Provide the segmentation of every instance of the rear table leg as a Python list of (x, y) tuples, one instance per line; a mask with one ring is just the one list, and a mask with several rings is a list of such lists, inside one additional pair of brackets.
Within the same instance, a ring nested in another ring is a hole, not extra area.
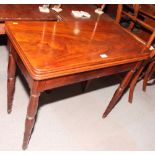
[(8, 71), (7, 88), (7, 112), (10, 113), (11, 113), (12, 109), (12, 105), (14, 92), (15, 86), (15, 79), (16, 65), (13, 57), (11, 53), (9, 55)]

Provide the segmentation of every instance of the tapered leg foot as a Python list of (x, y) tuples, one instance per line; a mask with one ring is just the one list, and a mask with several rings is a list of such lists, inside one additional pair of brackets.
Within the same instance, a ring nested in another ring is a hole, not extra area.
[(27, 145), (25, 144), (23, 144), (22, 149), (25, 150), (27, 149)]
[(25, 129), (22, 148), (24, 151), (28, 146), (28, 145), (32, 131), (32, 130), (34, 126), (36, 113), (37, 113), (38, 103), (39, 97), (39, 93), (32, 93), (30, 97), (30, 101), (28, 106), (26, 119), (25, 122)]

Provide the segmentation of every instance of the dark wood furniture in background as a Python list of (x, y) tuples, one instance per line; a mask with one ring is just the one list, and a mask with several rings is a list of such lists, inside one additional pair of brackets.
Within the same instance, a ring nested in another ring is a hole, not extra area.
[[(143, 20), (147, 23), (153, 26), (154, 28), (155, 26), (155, 24), (153, 24), (152, 20), (153, 19), (155, 18), (155, 5), (153, 4), (140, 4), (140, 10), (139, 10), (142, 16), (143, 13)], [(106, 14), (110, 15), (113, 19), (115, 19), (117, 15), (117, 12), (118, 4), (109, 4), (111, 5), (106, 5), (106, 6), (105, 10), (104, 10)], [(147, 41), (150, 35), (147, 31), (146, 29), (140, 29), (143, 27), (139, 27), (141, 28), (138, 28), (138, 32), (136, 34), (141, 38), (146, 41)], [(125, 5), (124, 6), (126, 10), (126, 11), (133, 10), (132, 8), (134, 7), (132, 6), (136, 4), (127, 4)], [(121, 22), (125, 23), (122, 21), (121, 21)], [(152, 18), (151, 20), (150, 17)]]
[[(155, 5), (151, 4), (135, 4), (134, 6), (138, 6), (138, 8), (136, 12), (138, 11), (138, 18), (144, 22), (152, 27), (155, 27), (155, 21), (154, 23), (155, 15)], [(150, 33), (147, 28), (141, 26), (137, 26), (140, 28), (138, 28), (138, 32), (135, 34), (137, 35), (141, 38), (146, 42), (149, 38), (150, 37)], [(133, 6), (133, 5), (125, 5), (126, 7), (128, 6), (131, 10), (131, 6)]]
[[(155, 28), (155, 5), (153, 4), (149, 4), (145, 5), (147, 4), (143, 5), (145, 4), (142, 5), (141, 3), (140, 8), (140, 12), (144, 18), (143, 21), (144, 19), (145, 23), (149, 24), (151, 28), (152, 27), (154, 30)], [(145, 74), (143, 82), (143, 91), (146, 91), (147, 81), (148, 83), (149, 79), (151, 79), (152, 76), (155, 71), (155, 62), (152, 58), (152, 62), (149, 65), (146, 71), (145, 70)], [(155, 38), (154, 41), (152, 45), (154, 48), (155, 46)], [(144, 33), (142, 33), (141, 36), (144, 36)], [(147, 34), (147, 39), (149, 35), (150, 34)]]
[[(150, 15), (151, 11), (149, 10), (147, 14), (147, 10), (142, 10), (147, 6), (152, 7), (149, 5), (143, 5), (135, 4), (133, 8), (133, 12), (131, 13), (123, 11), (123, 5), (119, 3), (118, 8), (116, 20), (118, 22), (120, 22), (122, 16), (124, 15), (128, 16), (131, 20), (132, 21), (127, 29), (132, 30), (137, 22), (139, 24), (143, 27), (148, 31), (150, 31), (150, 35), (146, 42), (143, 38), (139, 38), (136, 34), (132, 33), (136, 38), (142, 42), (143, 42), (144, 46), (145, 46), (148, 48), (150, 48), (153, 43), (153, 42), (155, 38), (155, 25), (154, 14)], [(149, 62), (149, 66), (148, 68), (145, 72), (143, 86), (143, 90), (146, 90), (146, 87), (148, 79), (150, 78), (155, 69), (152, 68), (155, 68), (155, 63), (153, 57), (150, 61), (150, 62), (145, 61), (145, 62), (139, 69), (136, 75), (132, 81), (130, 87), (129, 98), (129, 102), (132, 102), (133, 98), (133, 94), (135, 86), (140, 76), (144, 70), (146, 66)], [(145, 20), (146, 19), (148, 20)]]
[(104, 10), (106, 14), (107, 14), (114, 19), (116, 19), (117, 12), (118, 4), (106, 4), (105, 10)]
[[(141, 38), (139, 38), (136, 34), (132, 33), (132, 34), (135, 38), (143, 43), (146, 48), (150, 48), (154, 40), (155, 36), (155, 28), (144, 21), (140, 18), (139, 17), (140, 13), (141, 13), (140, 9), (140, 5), (138, 4), (133, 5), (133, 12), (127, 12), (123, 10), (123, 5), (121, 4), (119, 4), (118, 7), (116, 20), (119, 24), (122, 17), (126, 17), (126, 16), (130, 18), (131, 19), (131, 23), (130, 23), (129, 27), (126, 28), (131, 31), (134, 27), (136, 22), (142, 26), (146, 29), (151, 32), (150, 35), (149, 39), (146, 41)], [(129, 100), (130, 104), (132, 102), (133, 98), (133, 94), (135, 86), (141, 74), (145, 67), (148, 63), (146, 60), (145, 63), (140, 66), (136, 75), (132, 81), (130, 85)], [(153, 66), (153, 64), (150, 65)], [(147, 74), (146, 75), (148, 78)], [(154, 63), (153, 61), (152, 63)]]
[(155, 4), (140, 4), (140, 11), (144, 14), (145, 14), (150, 17), (155, 18)]
[(56, 21), (57, 19), (57, 15), (52, 11), (49, 13), (44, 13), (39, 11), (39, 6), (41, 6), (42, 5), (34, 4), (0, 4), (0, 20), (1, 22), (16, 20), (34, 20), (32, 21), (36, 20), (43, 21), (41, 20), (46, 21), (44, 20), (49, 21)]
[(42, 21), (56, 21), (61, 20), (58, 15), (54, 11), (50, 11), (50, 13), (44, 13), (39, 11), (39, 6), (43, 6), (40, 4), (41, 5), (35, 4), (0, 4), (0, 44), (5, 45), (7, 44), (7, 38), (5, 34), (5, 21), (21, 20), (28, 21), (33, 21), (37, 20)]
[[(96, 21), (98, 17), (102, 18), (102, 16), (100, 16), (96, 13), (95, 12), (95, 8), (96, 10), (97, 6), (88, 4), (82, 4), (84, 5), (78, 4), (71, 4), (65, 5), (66, 4), (62, 5), (61, 4), (62, 12), (58, 13), (62, 19), (62, 20), (67, 21), (86, 21), (84, 22), (88, 21), (92, 21), (92, 22)], [(73, 10), (85, 11), (91, 14), (91, 18), (76, 18), (72, 15), (71, 11), (72, 13), (72, 9)]]
[[(155, 5), (151, 4), (147, 4), (149, 5), (140, 5), (140, 11), (142, 14), (144, 18), (144, 21), (148, 24), (154, 29), (154, 34), (155, 32)], [(155, 62), (154, 58), (153, 58), (151, 63), (149, 65), (145, 73), (144, 79), (143, 82), (143, 91), (146, 91), (146, 87), (148, 82), (152, 77), (152, 76), (155, 71)], [(154, 36), (154, 41), (152, 45), (155, 49), (155, 38)], [(152, 82), (155, 83), (155, 80)]]

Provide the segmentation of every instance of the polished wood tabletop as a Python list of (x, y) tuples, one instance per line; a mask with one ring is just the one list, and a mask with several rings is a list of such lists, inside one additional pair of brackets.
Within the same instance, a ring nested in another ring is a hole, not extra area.
[[(100, 20), (95, 23), (89, 22), (77, 22), (79, 21), (71, 22), (6, 22), (6, 31), (8, 35), (12, 38), (15, 45), (18, 53), (33, 78), (39, 80), (60, 76), (82, 72), (95, 69), (128, 63), (143, 59), (149, 54), (145, 51), (142, 43), (138, 41), (127, 33), (116, 23), (106, 15), (104, 15), (104, 20), (100, 21)], [(108, 57), (102, 58), (103, 53)]]
[(50, 11), (50, 13), (44, 13), (39, 11), (39, 6), (43, 6), (42, 5), (36, 4), (0, 4), (0, 20), (1, 22), (13, 20), (46, 20), (46, 21), (50, 20), (54, 21), (52, 20), (57, 20), (57, 15)]

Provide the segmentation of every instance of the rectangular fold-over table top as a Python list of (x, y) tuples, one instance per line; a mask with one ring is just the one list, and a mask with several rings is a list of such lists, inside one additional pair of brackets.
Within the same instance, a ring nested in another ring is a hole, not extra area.
[(63, 21), (59, 22), (52, 22), (30, 21), (22, 21), (6, 22), (6, 32), (9, 38), (13, 44), (17, 52), (31, 76), (35, 79), (40, 80), (62, 76), (72, 74), (108, 67), (124, 64), (130, 63), (142, 60), (147, 58), (149, 54), (149, 50), (145, 48), (143, 44), (137, 40), (131, 35), (124, 30), (121, 26), (108, 16), (104, 14), (101, 20), (94, 22), (89, 21), (87, 22), (78, 21), (68, 22)]

